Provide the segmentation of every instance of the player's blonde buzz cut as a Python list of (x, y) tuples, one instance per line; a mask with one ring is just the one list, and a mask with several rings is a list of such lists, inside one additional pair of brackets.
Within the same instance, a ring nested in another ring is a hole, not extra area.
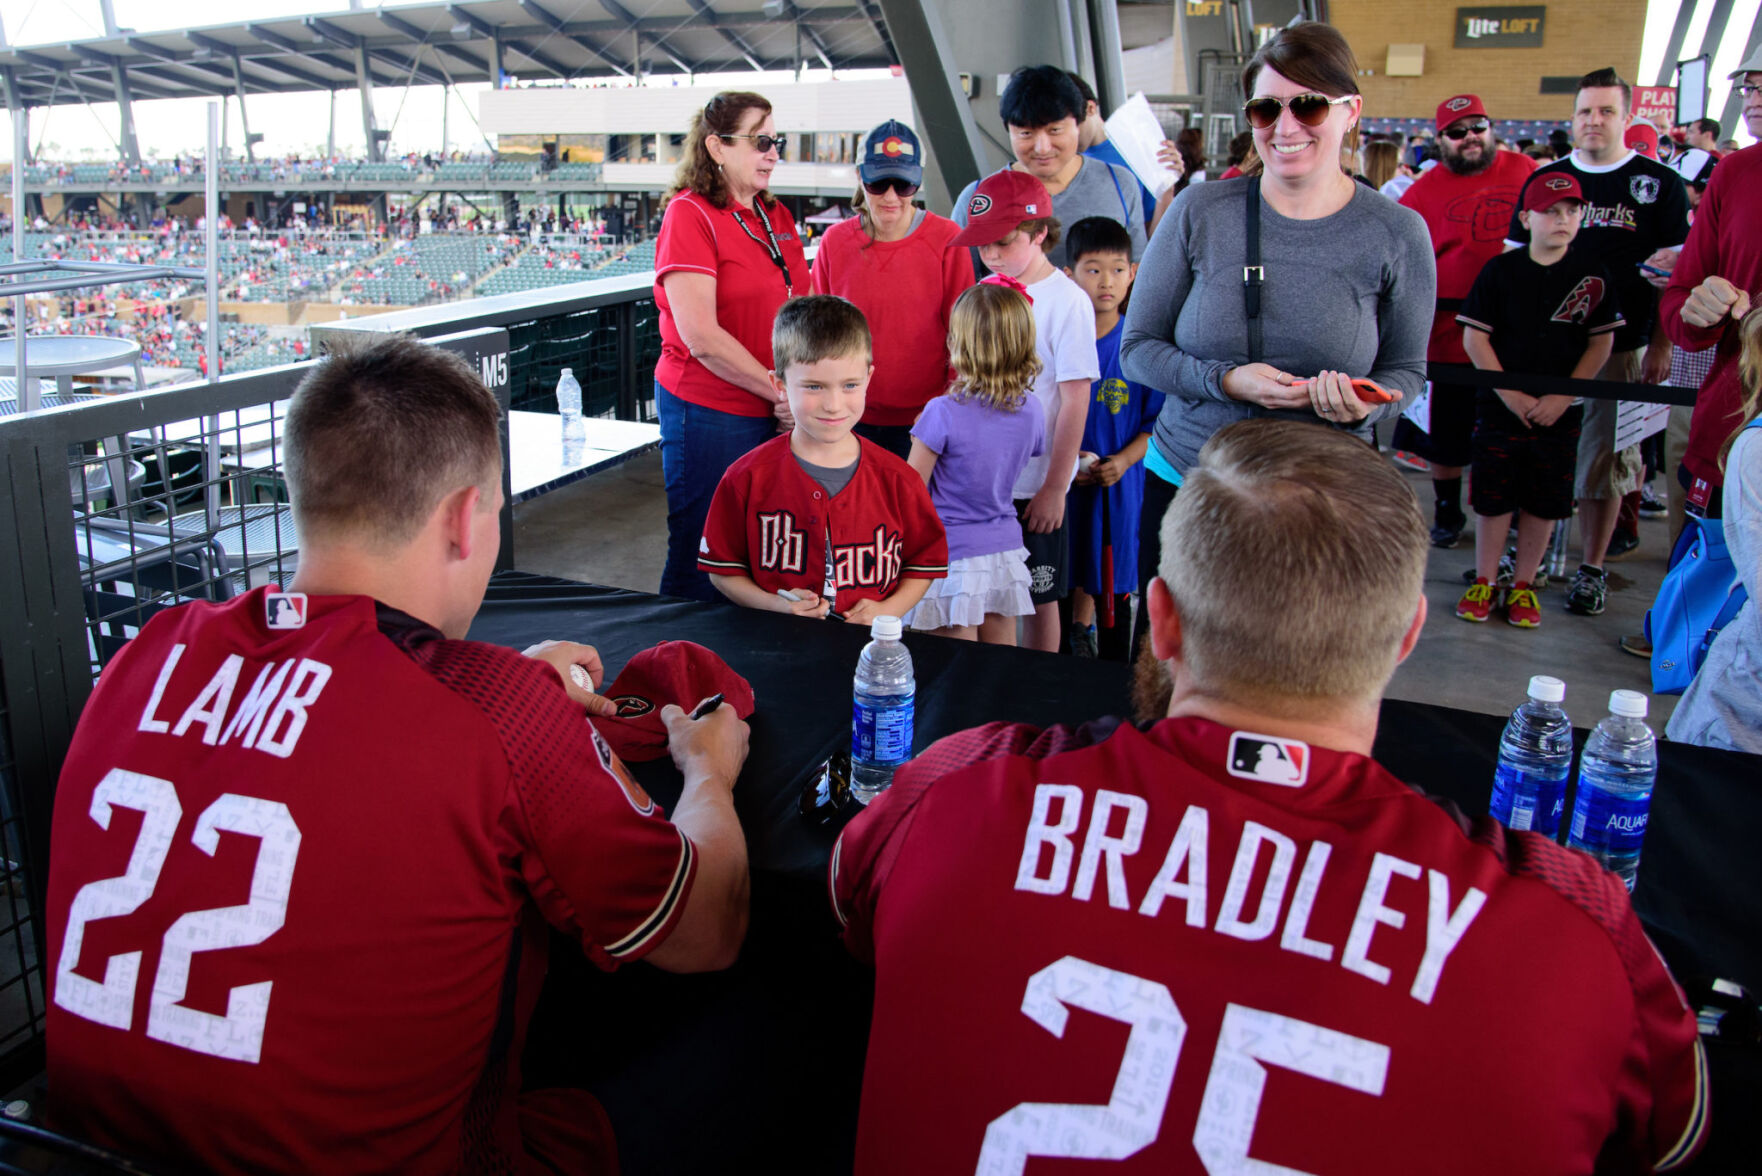
[(482, 488), (486, 505), (494, 501), (493, 486), (501, 477), (500, 412), (497, 401), (464, 357), (406, 335), (337, 340), (292, 396), (285, 424), (284, 461), (295, 525), (303, 547), (315, 541), (338, 540), (398, 545), (414, 537), (444, 496), (466, 485)]
[(1186, 476), (1163, 521), (1160, 575), (1172, 593), (1180, 618), (1182, 673), (1199, 693), (1282, 717), (1313, 714), (1332, 702), (1375, 700), (1392, 676), (1421, 595), (1429, 538), (1418, 501), (1402, 476), (1361, 440), (1321, 425), (1295, 421), (1252, 420), (1234, 423), (1213, 435)]
[(853, 303), (833, 295), (808, 295), (789, 299), (777, 312), (772, 333), (773, 369), (781, 381), (790, 366), (815, 363), (825, 359), (860, 356), (866, 361), (872, 361), (872, 338), (865, 316)]

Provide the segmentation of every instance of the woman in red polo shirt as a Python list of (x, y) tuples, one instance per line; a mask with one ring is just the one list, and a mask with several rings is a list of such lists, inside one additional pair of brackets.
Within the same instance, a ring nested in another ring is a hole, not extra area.
[(955, 300), (975, 282), (969, 250), (947, 247), (960, 228), (951, 220), (925, 211), (913, 202), (922, 178), (920, 143), (910, 126), (891, 120), (875, 128), (867, 137), (855, 201), (858, 215), (830, 228), (822, 239), (812, 273), (812, 290), (841, 296), (856, 304), (867, 317), (873, 339), (875, 365), (863, 416), (855, 431), (906, 458), (911, 448), (910, 428), (925, 404), (948, 387), (948, 320)]
[(770, 384), (772, 322), (778, 308), (792, 295), (808, 293), (808, 268), (793, 217), (766, 189), (783, 150), (768, 100), (753, 92), (721, 92), (693, 116), (657, 242), (655, 292), (663, 347), (654, 377), (669, 516), (668, 552), (660, 592), (702, 600), (721, 599), (706, 576), (696, 570), (697, 551), (711, 498), (723, 473), (738, 457), (773, 435), (788, 411)]

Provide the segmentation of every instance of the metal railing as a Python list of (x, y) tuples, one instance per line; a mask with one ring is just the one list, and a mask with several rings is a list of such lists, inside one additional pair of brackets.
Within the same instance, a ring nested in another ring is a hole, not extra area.
[[(310, 361), (220, 379), (6, 416), (0, 403), (0, 452), (9, 488), (0, 498), (0, 546), (11, 572), (0, 578), (0, 1088), (13, 1089), (42, 1069), (45, 986), (41, 915), (48, 871), (50, 825), (56, 782), (77, 721), (101, 668), (158, 612), (191, 601), (223, 601), (266, 583), (287, 584), (300, 558), (281, 470), (281, 437), (287, 402)], [(464, 353), (508, 408), (552, 408), (559, 368), (572, 366), (583, 386), (585, 412), (619, 419), (653, 420), (652, 374), (659, 347), (651, 274), (629, 276), (353, 320), (314, 329), (319, 341), (345, 333), (405, 331)], [(513, 566), (512, 507), (504, 515), (500, 566)]]

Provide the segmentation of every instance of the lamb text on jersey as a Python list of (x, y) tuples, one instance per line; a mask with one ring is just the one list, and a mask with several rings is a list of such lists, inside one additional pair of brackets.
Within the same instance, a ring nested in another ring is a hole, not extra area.
[(316, 702), (332, 675), (330, 666), (305, 657), (264, 663), (236, 708), (232, 704), (246, 662), (238, 654), (229, 654), (175, 721), (157, 714), (186, 647), (181, 643), (173, 646), (160, 669), (138, 724), (138, 731), (182, 737), (198, 726), (203, 744), (220, 747), (234, 742), (284, 759), (291, 755), (306, 725), (309, 708)]

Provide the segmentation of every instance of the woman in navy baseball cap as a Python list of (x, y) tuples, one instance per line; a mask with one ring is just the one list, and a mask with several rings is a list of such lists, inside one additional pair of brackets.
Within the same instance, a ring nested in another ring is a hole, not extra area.
[(948, 381), (947, 333), (952, 304), (975, 281), (968, 250), (948, 248), (959, 228), (953, 221), (926, 211), (914, 200), (923, 178), (920, 142), (911, 127), (892, 119), (873, 129), (866, 138), (853, 202), (857, 215), (833, 227), (823, 236), (811, 275), (812, 291), (840, 295), (857, 305), (867, 317), (873, 339), (874, 369), (865, 412), (855, 431), (903, 457), (910, 453), (910, 427), (926, 402), (945, 391)]

